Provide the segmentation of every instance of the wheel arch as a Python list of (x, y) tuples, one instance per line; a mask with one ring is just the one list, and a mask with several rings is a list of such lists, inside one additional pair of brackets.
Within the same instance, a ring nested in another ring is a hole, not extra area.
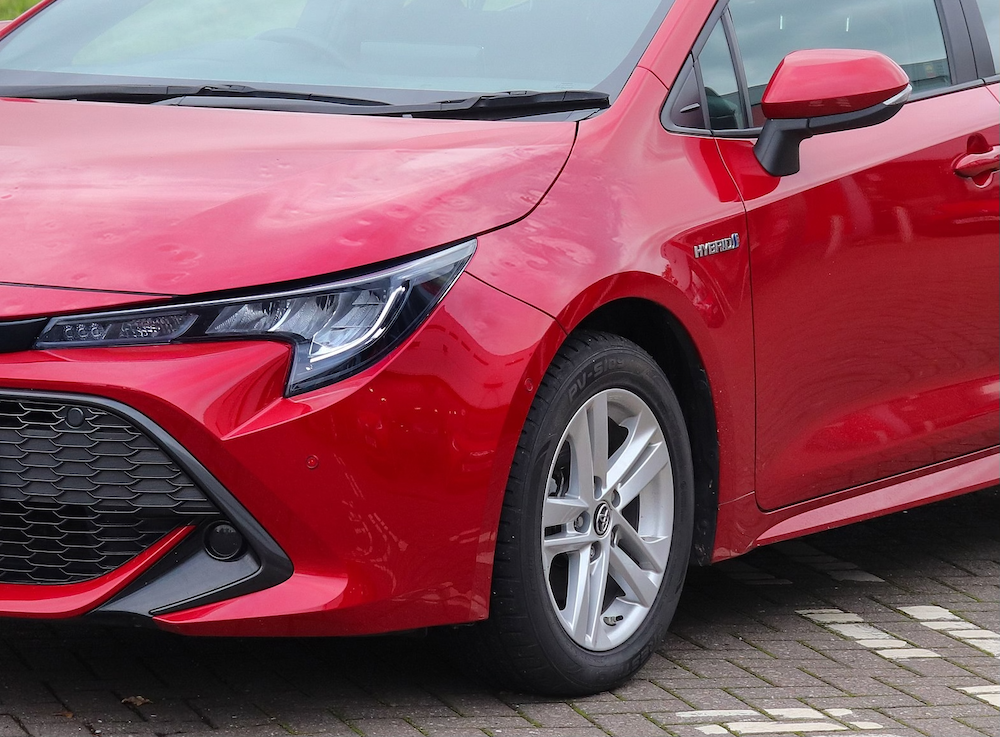
[(680, 402), (691, 444), (695, 481), (695, 524), (691, 561), (697, 565), (707, 565), (712, 561), (718, 512), (719, 486), (719, 449), (716, 414), (707, 370), (694, 341), (679, 319), (663, 306), (643, 298), (623, 298), (602, 305), (581, 320), (573, 329), (613, 333), (638, 345), (650, 354), (666, 375)]

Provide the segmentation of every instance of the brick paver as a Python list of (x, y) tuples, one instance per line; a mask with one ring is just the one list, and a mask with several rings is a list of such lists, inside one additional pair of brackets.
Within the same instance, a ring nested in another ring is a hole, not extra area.
[(350, 640), (195, 640), (147, 630), (117, 630), (80, 623), (61, 624), (0, 620), (0, 737), (37, 737), (198, 735), (252, 737), (295, 735), (569, 737), (596, 735), (701, 737), (705, 735), (865, 734), (880, 737), (998, 737), (1000, 724), (1000, 490), (993, 489), (928, 507), (764, 549), (735, 562), (692, 572), (677, 618), (662, 648), (635, 680), (617, 691), (575, 700), (552, 700), (491, 690), (456, 672), (429, 639), (391, 637)]

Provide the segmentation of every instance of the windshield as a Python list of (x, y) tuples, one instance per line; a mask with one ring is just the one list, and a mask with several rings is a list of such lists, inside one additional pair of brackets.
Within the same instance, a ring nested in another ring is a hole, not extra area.
[(58, 0), (0, 42), (0, 89), (16, 85), (81, 85), (164, 82), (245, 85), (351, 96), (395, 104), (416, 103), (510, 91), (598, 90), (614, 98), (623, 86), (673, 0)]

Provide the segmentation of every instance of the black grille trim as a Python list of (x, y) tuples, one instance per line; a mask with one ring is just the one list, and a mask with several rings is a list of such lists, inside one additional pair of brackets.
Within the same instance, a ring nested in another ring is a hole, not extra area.
[(93, 580), (126, 564), (175, 529), (221, 515), (219, 510), (192, 479), (151, 435), (119, 413), (84, 401), (0, 393), (0, 584), (71, 584)]
[(0, 353), (10, 353), (30, 350), (48, 322), (48, 318), (30, 320), (7, 322), (0, 322)]
[[(209, 582), (202, 579), (197, 572), (185, 571), (181, 561), (208, 557), (203, 550), (194, 556), (189, 544), (194, 536), (189, 536), (179, 546), (148, 570), (124, 592), (92, 613), (91, 617), (109, 613), (112, 619), (123, 614), (138, 618), (138, 622), (148, 622), (150, 617), (218, 602), (275, 586), (290, 578), (294, 571), (293, 564), (278, 544), (246, 509), (200, 462), (169, 434), (143, 414), (122, 403), (96, 396), (16, 390), (0, 390), (0, 400), (61, 402), (103, 409), (122, 417), (144, 432), (195, 481), (222, 514), (244, 534), (249, 544), (249, 555), (255, 560), (256, 571), (251, 573), (240, 566), (234, 566), (228, 582), (220, 582), (216, 577)], [(180, 597), (171, 589), (170, 580), (175, 573), (183, 574), (187, 584), (185, 595)], [(123, 609), (116, 603), (138, 592), (143, 594), (143, 601)]]

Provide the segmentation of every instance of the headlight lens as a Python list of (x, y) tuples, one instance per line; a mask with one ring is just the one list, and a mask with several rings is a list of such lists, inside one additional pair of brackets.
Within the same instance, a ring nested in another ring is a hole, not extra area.
[(35, 349), (53, 349), (163, 344), (180, 341), (220, 339), (280, 339), (295, 346), (287, 390), (288, 395), (309, 391), (357, 373), (383, 358), (418, 327), (453, 285), (476, 249), (474, 240), (407, 263), (364, 276), (320, 286), (250, 298), (213, 301), (184, 305), (56, 318), (50, 321), (34, 345)]

